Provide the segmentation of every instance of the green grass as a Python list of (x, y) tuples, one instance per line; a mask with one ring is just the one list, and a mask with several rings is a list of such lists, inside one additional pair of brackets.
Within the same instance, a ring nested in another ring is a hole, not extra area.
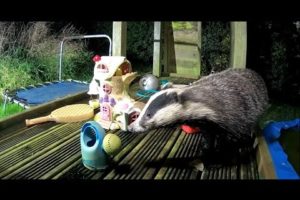
[(12, 115), (23, 111), (25, 109), (16, 104), (8, 103), (6, 105), (5, 111), (3, 108), (3, 104), (4, 103), (0, 102), (0, 120), (1, 120), (7, 117)]

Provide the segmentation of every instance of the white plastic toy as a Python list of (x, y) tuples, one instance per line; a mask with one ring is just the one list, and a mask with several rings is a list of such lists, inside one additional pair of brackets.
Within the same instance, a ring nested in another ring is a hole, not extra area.
[(93, 59), (95, 63), (94, 70), (94, 75), (92, 80), (89, 86), (88, 94), (94, 96), (98, 96), (100, 107), (100, 112), (96, 114), (95, 119), (103, 128), (108, 129), (121, 129), (127, 132), (127, 126), (131, 123), (137, 118), (143, 107), (144, 103), (136, 101), (130, 97), (129, 92), (129, 86), (132, 81), (137, 77), (137, 73), (132, 71), (131, 63), (124, 57), (120, 56), (101, 56), (96, 55)]

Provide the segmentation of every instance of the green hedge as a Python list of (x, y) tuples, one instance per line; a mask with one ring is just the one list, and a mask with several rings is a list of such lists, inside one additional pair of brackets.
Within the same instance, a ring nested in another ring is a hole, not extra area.
[(202, 41), (201, 64), (202, 62), (201, 71), (201, 75), (207, 75), (212, 72), (216, 72), (221, 71), (229, 67), (230, 49), (230, 22), (202, 22)]

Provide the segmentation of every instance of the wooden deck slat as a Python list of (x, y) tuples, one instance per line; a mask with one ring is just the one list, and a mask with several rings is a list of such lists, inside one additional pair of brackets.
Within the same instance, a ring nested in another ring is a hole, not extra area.
[(195, 150), (198, 146), (196, 142), (200, 142), (195, 138), (202, 136), (199, 134), (194, 134), (192, 135), (186, 134), (185, 139), (181, 145), (181, 148), (178, 149), (178, 154), (175, 154), (175, 159), (179, 159), (182, 160), (183, 164), (180, 164), (180, 166), (176, 167), (173, 168), (171, 172), (170, 170), (170, 174), (169, 178), (172, 179), (183, 179), (189, 172), (193, 170), (191, 166), (188, 164), (197, 156), (193, 156)]
[(200, 179), (203, 180), (204, 180), (208, 179), (209, 174), (209, 170), (206, 168), (205, 167), (201, 175)]
[(157, 164), (157, 159), (159, 154), (167, 144), (167, 142), (172, 136), (174, 132), (174, 130), (172, 129), (167, 129), (163, 132), (160, 132), (160, 135), (164, 136), (160, 139), (161, 138), (157, 138), (157, 140), (154, 144), (151, 150), (152, 151), (146, 152), (148, 153), (143, 156), (143, 160), (139, 165), (139, 169), (140, 173), (136, 175), (134, 175), (131, 177), (135, 179), (139, 178), (142, 178), (145, 174), (147, 171), (147, 170), (151, 168), (151, 166), (147, 166), (147, 164), (151, 164), (151, 163), (155, 165)]
[[(169, 150), (164, 147), (170, 147), (168, 144), (170, 140), (174, 134), (175, 133), (174, 131), (175, 129), (171, 128), (173, 129), (169, 129), (164, 133), (160, 133), (165, 135), (165, 137), (159, 141), (159, 144), (155, 147), (154, 147), (152, 152), (149, 156), (145, 156), (143, 163), (145, 163), (140, 165), (141, 171), (137, 176), (131, 176), (135, 179), (144, 179), (145, 176), (149, 168), (150, 169), (152, 168), (149, 166), (146, 165), (148, 164), (155, 163), (156, 166), (158, 160), (165, 158), (163, 157), (168, 155), (164, 152)], [(148, 174), (148, 179), (153, 178), (153, 177), (155, 174), (153, 172), (151, 177), (150, 175), (152, 174)], [(154, 167), (153, 165), (152, 169), (154, 169), (159, 166)]]
[[(16, 151), (21, 148), (25, 145), (31, 142), (35, 142), (42, 138), (46, 137), (53, 132), (59, 129), (59, 128), (64, 125), (58, 125), (53, 127), (49, 129), (44, 131), (39, 134), (24, 140), (15, 145), (8, 148), (1, 152), (0, 153), (0, 159), (5, 156), (5, 155), (14, 152), (12, 151)], [(67, 125), (66, 123), (65, 126)]]
[[(183, 145), (182, 143), (183, 147), (183, 148), (180, 149), (179, 154), (177, 158), (182, 159), (184, 161), (186, 158), (190, 144), (192, 141), (192, 135), (186, 135), (186, 140), (184, 140)], [(174, 180), (180, 179), (181, 175), (183, 178), (184, 174), (184, 165), (183, 165), (179, 167), (178, 168), (174, 167), (173, 172), (173, 178), (172, 176), (169, 178), (174, 179), (176, 179)]]
[(56, 126), (61, 126), (54, 123), (46, 123), (39, 126), (32, 127), (31, 129), (30, 129), (19, 132), (18, 132), (10, 137), (0, 141), (0, 153), (12, 147), (13, 148), (15, 148), (23, 142), (34, 137), (38, 135), (41, 135), (42, 132), (51, 130), (51, 128), (53, 128)]
[(187, 135), (188, 139), (187, 144), (186, 142), (185, 147), (186, 148), (182, 149), (181, 154), (179, 158), (183, 159), (183, 162), (185, 159), (186, 164), (181, 167), (182, 168), (176, 169), (176, 168), (174, 169), (178, 171), (177, 172), (175, 176), (175, 179), (183, 179), (183, 178), (187, 172), (187, 169), (185, 168), (189, 168), (188, 164), (190, 161), (190, 159), (188, 159), (192, 156), (190, 155), (192, 148), (195, 148), (194, 144), (195, 140), (194, 139), (196, 135)]
[(10, 136), (0, 140), (0, 152), (4, 151), (9, 148), (11, 147), (15, 148), (20, 143), (44, 131), (49, 131), (54, 125), (55, 127), (55, 123), (46, 123), (39, 126), (34, 126), (30, 128), (22, 130), (11, 135)]
[(222, 179), (226, 180), (227, 178), (228, 180), (227, 175), (227, 167), (222, 167)]
[[(193, 158), (199, 159), (200, 156), (199, 155), (200, 150), (201, 146), (199, 145), (201, 140), (202, 136), (201, 134), (197, 134), (197, 136), (195, 140), (195, 147), (196, 147), (193, 152), (192, 155)], [(201, 172), (197, 169), (194, 168), (190, 170), (189, 176), (185, 177), (185, 179), (197, 179), (197, 177), (201, 177), (200, 176), (202, 172)]]
[[(30, 129), (36, 128), (33, 126), (31, 127), (23, 127), (17, 130), (11, 131), (10, 134), (4, 135), (0, 137), (0, 142), (4, 141), (9, 138), (16, 137), (14, 136), (22, 133), (26, 131), (30, 131)], [(3, 130), (0, 130), (0, 134), (1, 132)]]
[(218, 179), (219, 172), (219, 168), (217, 167), (215, 168), (214, 169), (214, 174), (213, 178), (214, 180)]
[(229, 166), (224, 167), (226, 168), (226, 178), (227, 180), (230, 179), (231, 175), (231, 167)]
[(14, 179), (26, 178), (27, 179), (38, 179), (42, 176), (50, 171), (56, 166), (65, 161), (69, 157), (70, 157), (80, 151), (79, 142), (79, 135), (74, 135), (76, 136), (58, 146), (57, 147), (52, 149), (38, 158), (28, 163), (4, 178), (5, 179), (9, 178)]
[(249, 160), (249, 163), (247, 165), (247, 177), (249, 180), (252, 179), (251, 165), (251, 160)]
[[(4, 161), (6, 162), (1, 165), (0, 163), (0, 167), (4, 168), (5, 167), (24, 159), (25, 159), (29, 156), (31, 156), (35, 154), (37, 152), (52, 144), (53, 142), (58, 141), (62, 138), (62, 136), (58, 136), (54, 134), (51, 134), (54, 132), (50, 132), (52, 133), (50, 134), (47, 133), (46, 137), (41, 137), (44, 138), (40, 140), (36, 139), (32, 142), (24, 143), (23, 146), (19, 146), (19, 148), (13, 149), (5, 154), (6, 155), (1, 155), (1, 157), (0, 161)], [(69, 131), (69, 130), (65, 132), (67, 133), (61, 134), (64, 136), (66, 136)]]
[[(53, 177), (53, 179), (70, 179), (82, 177), (87, 178), (94, 179), (98, 179), (102, 177), (109, 172), (108, 169), (104, 171), (92, 171), (88, 169), (85, 168), (82, 163), (81, 156), (80, 154), (80, 159), (76, 161), (76, 164), (74, 164), (67, 170)], [(134, 134), (127, 132), (117, 131), (116, 134), (121, 138), (122, 144), (122, 149), (114, 158), (113, 156), (113, 161), (116, 163), (124, 157), (130, 150), (134, 148), (134, 146), (145, 136), (141, 134)]]
[[(77, 166), (82, 162), (81, 158), (81, 154), (80, 152), (78, 159), (76, 160), (71, 164), (64, 168), (62, 168), (62, 170), (53, 177), (52, 178), (53, 180), (57, 180), (58, 179), (70, 171), (70, 170), (76, 166)], [(45, 177), (41, 177), (42, 180)], [(48, 177), (45, 175), (46, 176), (45, 179)]]
[(70, 166), (68, 171), (66, 171), (59, 176), (57, 178), (55, 175), (56, 179), (84, 179), (84, 174), (81, 173), (81, 171), (85, 169), (82, 163), (82, 159), (80, 158), (81, 159), (77, 161), (74, 165)]
[[(187, 153), (188, 158), (191, 158), (188, 160), (197, 159), (197, 153), (199, 150), (201, 135), (202, 134), (197, 134), (192, 136), (193, 137), (192, 140), (193, 142), (190, 147), (188, 152)], [(190, 167), (184, 169), (185, 173), (185, 174), (182, 178), (184, 179), (196, 179), (197, 173), (191, 173), (196, 171), (195, 170), (192, 166), (188, 166)], [(191, 176), (191, 174), (194, 174), (195, 177), (193, 178)]]
[(80, 151), (75, 154), (74, 154), (67, 159), (62, 163), (45, 174), (38, 179), (43, 179), (41, 180), (49, 179), (56, 179), (57, 176), (58, 178), (61, 172), (62, 172), (70, 166), (72, 166), (73, 163), (79, 160), (81, 161), (81, 153)]
[(141, 149), (131, 161), (132, 162), (125, 163), (131, 165), (132, 168), (130, 172), (126, 174), (125, 172), (120, 178), (131, 179), (136, 179), (136, 176), (141, 173), (141, 170), (147, 160), (151, 160), (154, 152), (161, 148), (161, 144), (164, 142), (164, 138), (168, 137), (167, 136), (167, 129), (163, 128), (165, 129), (161, 129), (157, 132), (156, 137), (153, 137), (152, 140), (148, 140), (148, 145), (145, 145), (142, 151)]
[(122, 144), (122, 149), (117, 155), (113, 157), (113, 163), (106, 169), (102, 171), (93, 171), (88, 169), (83, 166), (81, 158), (79, 134), (81, 126), (86, 122), (67, 124), (59, 124), (51, 122), (30, 127), (24, 127), (24, 116), (31, 117), (42, 115), (49, 113), (54, 109), (63, 105), (80, 102), (85, 103), (89, 100), (86, 97), (75, 95), (72, 100), (58, 102), (48, 104), (51, 106), (42, 106), (31, 111), (26, 111), (25, 115), (16, 116), (11, 119), (18, 119), (18, 123), (13, 123), (4, 121), (0, 121), (0, 127), (5, 128), (0, 131), (0, 178), (7, 179), (103, 179), (177, 179), (181, 180), (186, 179), (255, 179), (259, 178), (257, 162), (255, 155), (251, 156), (249, 163), (238, 165), (204, 168), (203, 172), (195, 170), (189, 163), (195, 158), (197, 159), (200, 148), (199, 142), (201, 139), (201, 134), (189, 135), (182, 132), (180, 128), (162, 128), (151, 131), (147, 134), (136, 134), (120, 131), (114, 132), (121, 138)]
[(221, 167), (216, 167), (214, 170), (214, 174), (213, 179), (216, 180), (218, 179), (219, 173), (220, 168), (223, 168)]
[[(177, 128), (172, 135), (161, 152), (154, 161), (157, 162), (162, 163), (165, 158), (171, 150), (173, 146), (178, 138), (181, 132), (182, 131), (178, 128)], [(143, 177), (143, 179), (152, 179), (155, 174), (159, 169), (153, 168), (149, 168)]]
[(211, 180), (213, 179), (214, 175), (214, 169), (216, 168), (212, 167), (209, 169), (209, 174), (208, 179)]
[(154, 178), (155, 179), (164, 179), (166, 178), (165, 175), (169, 168), (167, 167), (170, 163), (170, 159), (172, 159), (175, 155), (183, 140), (185, 135), (181, 132), (180, 132), (179, 136), (170, 153), (167, 158), (167, 159), (163, 164), (163, 165), (160, 169), (157, 174)]
[(47, 152), (50, 151), (50, 152), (53, 151), (54, 148), (62, 144), (66, 141), (73, 137), (74, 135), (78, 134), (78, 131), (75, 131), (74, 133), (67, 136), (60, 140), (53, 143), (47, 147), (37, 152), (31, 156), (29, 156), (25, 158), (21, 161), (17, 163), (14, 163), (16, 164), (7, 168), (3, 171), (0, 173), (0, 177), (6, 176), (11, 173), (12, 173), (17, 170), (17, 171), (24, 168), (23, 167), (27, 166), (26, 164), (34, 160), (40, 156), (48, 155), (47, 154)]
[(223, 167), (222, 167), (218, 169), (218, 174), (217, 179), (222, 179), (222, 177)]
[(250, 169), (251, 171), (251, 179), (258, 179), (257, 167), (254, 155), (251, 155)]
[[(150, 138), (152, 138), (154, 134), (158, 132), (160, 130), (153, 130), (146, 134), (145, 137), (131, 150), (130, 154), (125, 157), (122, 161), (118, 163), (120, 167), (120, 165), (125, 165), (126, 162), (127, 164), (130, 160), (134, 158), (134, 157), (138, 152), (141, 147), (145, 145)], [(103, 178), (106, 179), (112, 179), (119, 176), (121, 175), (117, 173), (116, 169), (113, 169), (108, 175)]]
[(237, 168), (239, 168), (235, 165), (232, 165), (230, 171), (230, 179), (237, 179), (237, 175), (238, 173)]
[(186, 134), (182, 132), (180, 133), (183, 134), (183, 139), (181, 145), (177, 148), (173, 158), (171, 158), (173, 163), (166, 172), (164, 179), (172, 179), (173, 176), (176, 172), (176, 165), (183, 163), (181, 162), (177, 162), (180, 157), (180, 153), (182, 152), (182, 148), (186, 147), (185, 144), (187, 139), (188, 139)]
[[(54, 129), (47, 133), (30, 141), (30, 142), (24, 144), (10, 151), (8, 151), (0, 156), (0, 178), (8, 174), (14, 170), (36, 158), (51, 149), (62, 143), (70, 137), (70, 133), (77, 134), (79, 133), (79, 129), (80, 123), (73, 123), (65, 125), (70, 127), (68, 130), (61, 128), (65, 126), (61, 126), (59, 129)], [(44, 142), (48, 145), (42, 146), (43, 142)]]
[(247, 172), (247, 168), (245, 164), (241, 164), (240, 167), (240, 176), (239, 174), (240, 178), (240, 179), (244, 180), (242, 179), (247, 179), (248, 177)]
[(154, 140), (149, 142), (149, 146), (147, 147), (142, 151), (140, 151), (141, 153), (136, 155), (139, 155), (131, 165), (135, 167), (134, 170), (135, 173), (129, 173), (127, 177), (127, 178), (132, 179), (137, 179), (138, 176), (142, 176), (142, 172), (145, 162), (150, 161), (151, 161), (155, 154), (155, 151), (160, 148), (167, 136), (168, 130), (165, 129), (165, 130), (158, 132), (158, 137)]

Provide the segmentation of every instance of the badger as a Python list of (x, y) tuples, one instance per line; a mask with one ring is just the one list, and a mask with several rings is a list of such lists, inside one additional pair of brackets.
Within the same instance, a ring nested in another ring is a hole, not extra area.
[(185, 124), (193, 126), (198, 126), (203, 134), (203, 138), (201, 144), (203, 149), (208, 151), (212, 149), (223, 151), (223, 147), (228, 149), (234, 147), (237, 149), (253, 141), (253, 130), (259, 118), (264, 112), (268, 105), (268, 94), (266, 86), (263, 80), (255, 71), (248, 69), (242, 69), (230, 68), (223, 71), (205, 76), (191, 84), (184, 87), (176, 88), (170, 88), (158, 92), (152, 96), (150, 98), (136, 120), (128, 126), (128, 130), (136, 133), (149, 131), (149, 130), (164, 126), (180, 124)]

